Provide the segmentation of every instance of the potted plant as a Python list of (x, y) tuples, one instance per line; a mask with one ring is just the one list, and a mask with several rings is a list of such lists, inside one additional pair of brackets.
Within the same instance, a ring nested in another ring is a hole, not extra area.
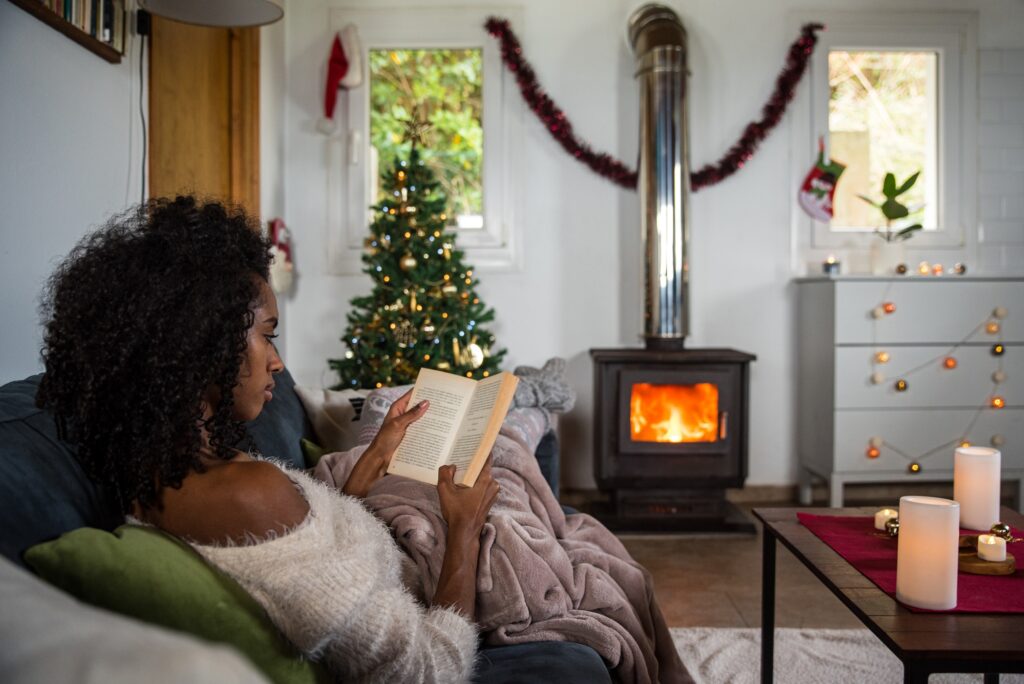
[(876, 228), (875, 232), (883, 241), (873, 243), (871, 249), (872, 271), (875, 275), (893, 274), (898, 265), (905, 262), (905, 241), (923, 228), (919, 222), (899, 229), (894, 228), (893, 223), (921, 210), (921, 206), (911, 209), (896, 199), (912, 188), (920, 175), (919, 171), (911, 175), (898, 187), (894, 173), (887, 173), (884, 180), (882, 191), (884, 198), (880, 203), (864, 195), (857, 195), (863, 200), (880, 210), (885, 219), (885, 228)]

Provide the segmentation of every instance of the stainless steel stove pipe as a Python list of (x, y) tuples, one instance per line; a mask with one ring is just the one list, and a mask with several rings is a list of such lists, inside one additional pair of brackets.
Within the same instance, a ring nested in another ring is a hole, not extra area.
[(674, 11), (662, 5), (648, 4), (638, 9), (629, 19), (629, 37), (636, 59), (636, 76), (640, 85), (640, 131), (638, 188), (642, 211), (642, 229), (645, 257), (645, 341), (649, 348), (681, 348), (689, 331), (689, 293), (688, 289), (689, 173), (686, 105), (687, 39), (685, 29)]

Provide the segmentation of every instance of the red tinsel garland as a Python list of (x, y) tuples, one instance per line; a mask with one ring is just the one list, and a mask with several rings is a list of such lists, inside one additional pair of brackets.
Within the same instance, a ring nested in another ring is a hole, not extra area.
[[(522, 49), (507, 20), (491, 17), (485, 24), (486, 30), (500, 41), (503, 62), (516, 77), (521, 92), (529, 107), (566, 151), (600, 175), (626, 188), (635, 189), (637, 184), (637, 172), (606, 153), (596, 152), (585, 142), (576, 137), (566, 115), (540, 87), (533, 69), (522, 56)], [(780, 121), (804, 72), (817, 40), (817, 32), (824, 28), (823, 24), (811, 23), (803, 26), (800, 37), (790, 46), (785, 66), (776, 80), (774, 92), (761, 110), (762, 118), (747, 125), (741, 137), (718, 162), (691, 173), (691, 189), (695, 191), (718, 182), (733, 174), (751, 158), (759, 145)]]

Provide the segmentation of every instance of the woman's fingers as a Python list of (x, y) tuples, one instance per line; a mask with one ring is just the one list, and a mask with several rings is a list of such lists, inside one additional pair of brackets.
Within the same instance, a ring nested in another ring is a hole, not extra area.
[(387, 413), (386, 419), (402, 415), (406, 410), (413, 391), (410, 389), (392, 404)]

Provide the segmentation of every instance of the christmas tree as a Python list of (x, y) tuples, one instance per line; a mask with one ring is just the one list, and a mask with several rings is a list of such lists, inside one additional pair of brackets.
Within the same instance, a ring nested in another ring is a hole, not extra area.
[(364, 270), (375, 281), (371, 295), (352, 298), (343, 341), (347, 347), (343, 358), (327, 361), (340, 378), (334, 389), (375, 388), (413, 383), (420, 368), (427, 367), (479, 379), (500, 371), (499, 364), (506, 350), (491, 352), (495, 339), (482, 325), (494, 320), (494, 309), (487, 309), (475, 292), (476, 279), (472, 267), (463, 263), (463, 253), (455, 248), (455, 235), (446, 230), (446, 199), (433, 172), (423, 163), (416, 145), (418, 137), (414, 132), (409, 157), (396, 162), (390, 172), (382, 173), (383, 200), (373, 207), (376, 215), (365, 243)]

